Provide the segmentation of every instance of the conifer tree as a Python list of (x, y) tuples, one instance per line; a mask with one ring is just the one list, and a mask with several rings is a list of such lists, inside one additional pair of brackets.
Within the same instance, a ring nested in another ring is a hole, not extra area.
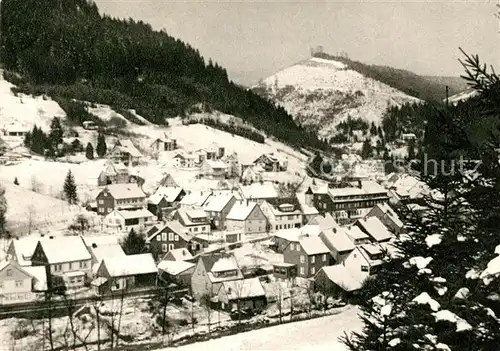
[(78, 200), (77, 189), (73, 174), (72, 174), (71, 170), (69, 170), (66, 176), (64, 184), (63, 189), (66, 199), (67, 200), (69, 204), (76, 204)]
[(107, 146), (105, 140), (105, 138), (103, 134), (99, 133), (97, 140), (96, 152), (99, 158), (100, 156), (100, 158), (104, 157), (107, 151)]
[(6, 215), (8, 207), (7, 205), (7, 201), (5, 195), (5, 190), (0, 184), (0, 237), (3, 237), (6, 233)]
[(141, 233), (138, 233), (132, 228), (128, 234), (125, 237), (121, 245), (125, 253), (128, 255), (143, 253), (146, 247), (146, 241), (144, 237)]
[[(397, 253), (387, 258), (376, 278), (367, 281), (361, 295), (364, 327), (363, 332), (342, 338), (350, 350), (408, 350), (413, 349), (490, 350), (497, 349), (500, 344), (500, 308), (494, 300), (500, 286), (498, 275), (484, 277), (485, 270), (495, 255), (494, 248), (499, 244), (500, 174), (498, 162), (492, 158), (486, 162), (492, 148), (500, 144), (498, 136), (492, 133), (488, 139), (480, 143), (473, 139), (471, 130), (478, 123), (488, 123), (497, 119), (489, 119), (491, 113), (498, 114), (500, 107), (500, 78), (485, 75), (479, 62), (467, 57), (466, 65), (471, 71), (469, 76), (481, 96), (472, 103), (475, 109), (483, 112), (479, 114), (469, 111), (452, 111), (448, 108), (435, 110), (428, 120), (424, 141), (425, 152), (433, 167), (429, 170), (429, 164), (422, 164), (420, 168), (421, 179), (428, 185), (429, 190), (424, 199), (428, 210), (420, 215), (403, 206), (400, 211), (405, 221), (406, 234), (399, 237), (394, 243)], [(486, 160), (479, 169), (475, 162), (469, 160), (479, 159)]]
[(19, 185), (19, 182), (17, 177), (15, 177), (14, 182), (15, 185)]
[(86, 147), (86, 158), (90, 160), (93, 160), (94, 158), (94, 149), (91, 143), (89, 142)]
[(49, 141), (53, 148), (57, 148), (57, 146), (63, 142), (63, 130), (61, 125), (60, 120), (58, 117), (54, 117), (52, 120), (48, 137)]
[(361, 153), (361, 157), (364, 159), (370, 158), (371, 157), (373, 152), (373, 148), (371, 144), (371, 140), (370, 139), (366, 139), (363, 143)]

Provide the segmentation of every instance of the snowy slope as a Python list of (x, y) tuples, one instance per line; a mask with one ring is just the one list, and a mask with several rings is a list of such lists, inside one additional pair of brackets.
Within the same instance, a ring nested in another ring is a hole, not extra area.
[(11, 182), (0, 180), (0, 182), (6, 191), (5, 196), (7, 201), (8, 207), (6, 218), (7, 222), (7, 227), (13, 235), (18, 235), (27, 233), (30, 231), (41, 230), (48, 228), (54, 229), (60, 227), (66, 228), (73, 220), (75, 216), (83, 211), (81, 207), (74, 205), (70, 205), (65, 201), (52, 197), (34, 192), (20, 186), (16, 186)]
[(473, 90), (467, 90), (451, 96), (448, 98), (449, 103), (455, 104), (461, 101), (465, 101), (469, 99), (478, 95), (477, 91)]
[(362, 118), (371, 122), (379, 123), (382, 115), (388, 106), (400, 105), (407, 102), (418, 102), (419, 100), (376, 80), (364, 76), (356, 71), (350, 69), (343, 63), (336, 61), (313, 57), (280, 71), (260, 82), (254, 90), (267, 96), (284, 107), (300, 124), (317, 129), (320, 136), (329, 136), (337, 123), (349, 115), (354, 118)]
[(356, 307), (352, 307), (336, 315), (304, 321), (275, 326), (229, 336), (189, 345), (172, 348), (167, 348), (159, 351), (168, 351), (172, 350), (185, 351), (208, 350), (233, 351), (240, 350), (260, 350), (273, 351), (290, 350), (305, 351), (316, 350), (343, 351), (348, 349), (343, 344), (339, 342), (338, 338), (344, 335), (345, 332), (349, 333), (353, 331), (360, 332), (363, 324), (358, 316), (359, 311)]
[(10, 89), (15, 86), (3, 79), (3, 71), (0, 69), (0, 128), (4, 125), (13, 123), (20, 124), (30, 130), (35, 124), (45, 130), (49, 129), (52, 117), (66, 117), (65, 112), (60, 108), (58, 104), (47, 97), (38, 96), (34, 97), (22, 94), (15, 95)]

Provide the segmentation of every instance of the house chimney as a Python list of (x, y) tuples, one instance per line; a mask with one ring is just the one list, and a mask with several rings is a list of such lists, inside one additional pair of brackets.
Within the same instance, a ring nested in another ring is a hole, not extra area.
[(53, 236), (49, 236), (49, 239), (54, 239), (54, 237)]
[(92, 248), (95, 248), (93, 249), (97, 248), (97, 244), (96, 243), (92, 243)]

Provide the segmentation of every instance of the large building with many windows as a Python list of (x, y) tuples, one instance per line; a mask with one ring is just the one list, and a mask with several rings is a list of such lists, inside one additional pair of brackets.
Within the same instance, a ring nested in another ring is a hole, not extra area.
[(371, 181), (359, 181), (354, 184), (333, 186), (325, 186), (317, 188), (309, 188), (305, 195), (309, 199), (305, 200), (313, 205), (321, 214), (329, 213), (341, 224), (349, 223), (365, 216), (375, 205), (388, 202), (389, 197), (386, 189), (375, 182)]

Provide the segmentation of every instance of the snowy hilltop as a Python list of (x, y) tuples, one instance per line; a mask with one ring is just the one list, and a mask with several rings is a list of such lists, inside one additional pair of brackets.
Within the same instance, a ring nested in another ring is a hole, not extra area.
[(301, 125), (317, 130), (320, 137), (325, 137), (329, 135), (337, 124), (349, 116), (362, 119), (379, 124), (387, 106), (399, 106), (405, 103), (419, 102), (420, 100), (377, 80), (367, 77), (340, 61), (333, 60), (316, 57), (312, 57), (282, 70), (260, 82), (253, 90), (266, 96), (285, 108)]

